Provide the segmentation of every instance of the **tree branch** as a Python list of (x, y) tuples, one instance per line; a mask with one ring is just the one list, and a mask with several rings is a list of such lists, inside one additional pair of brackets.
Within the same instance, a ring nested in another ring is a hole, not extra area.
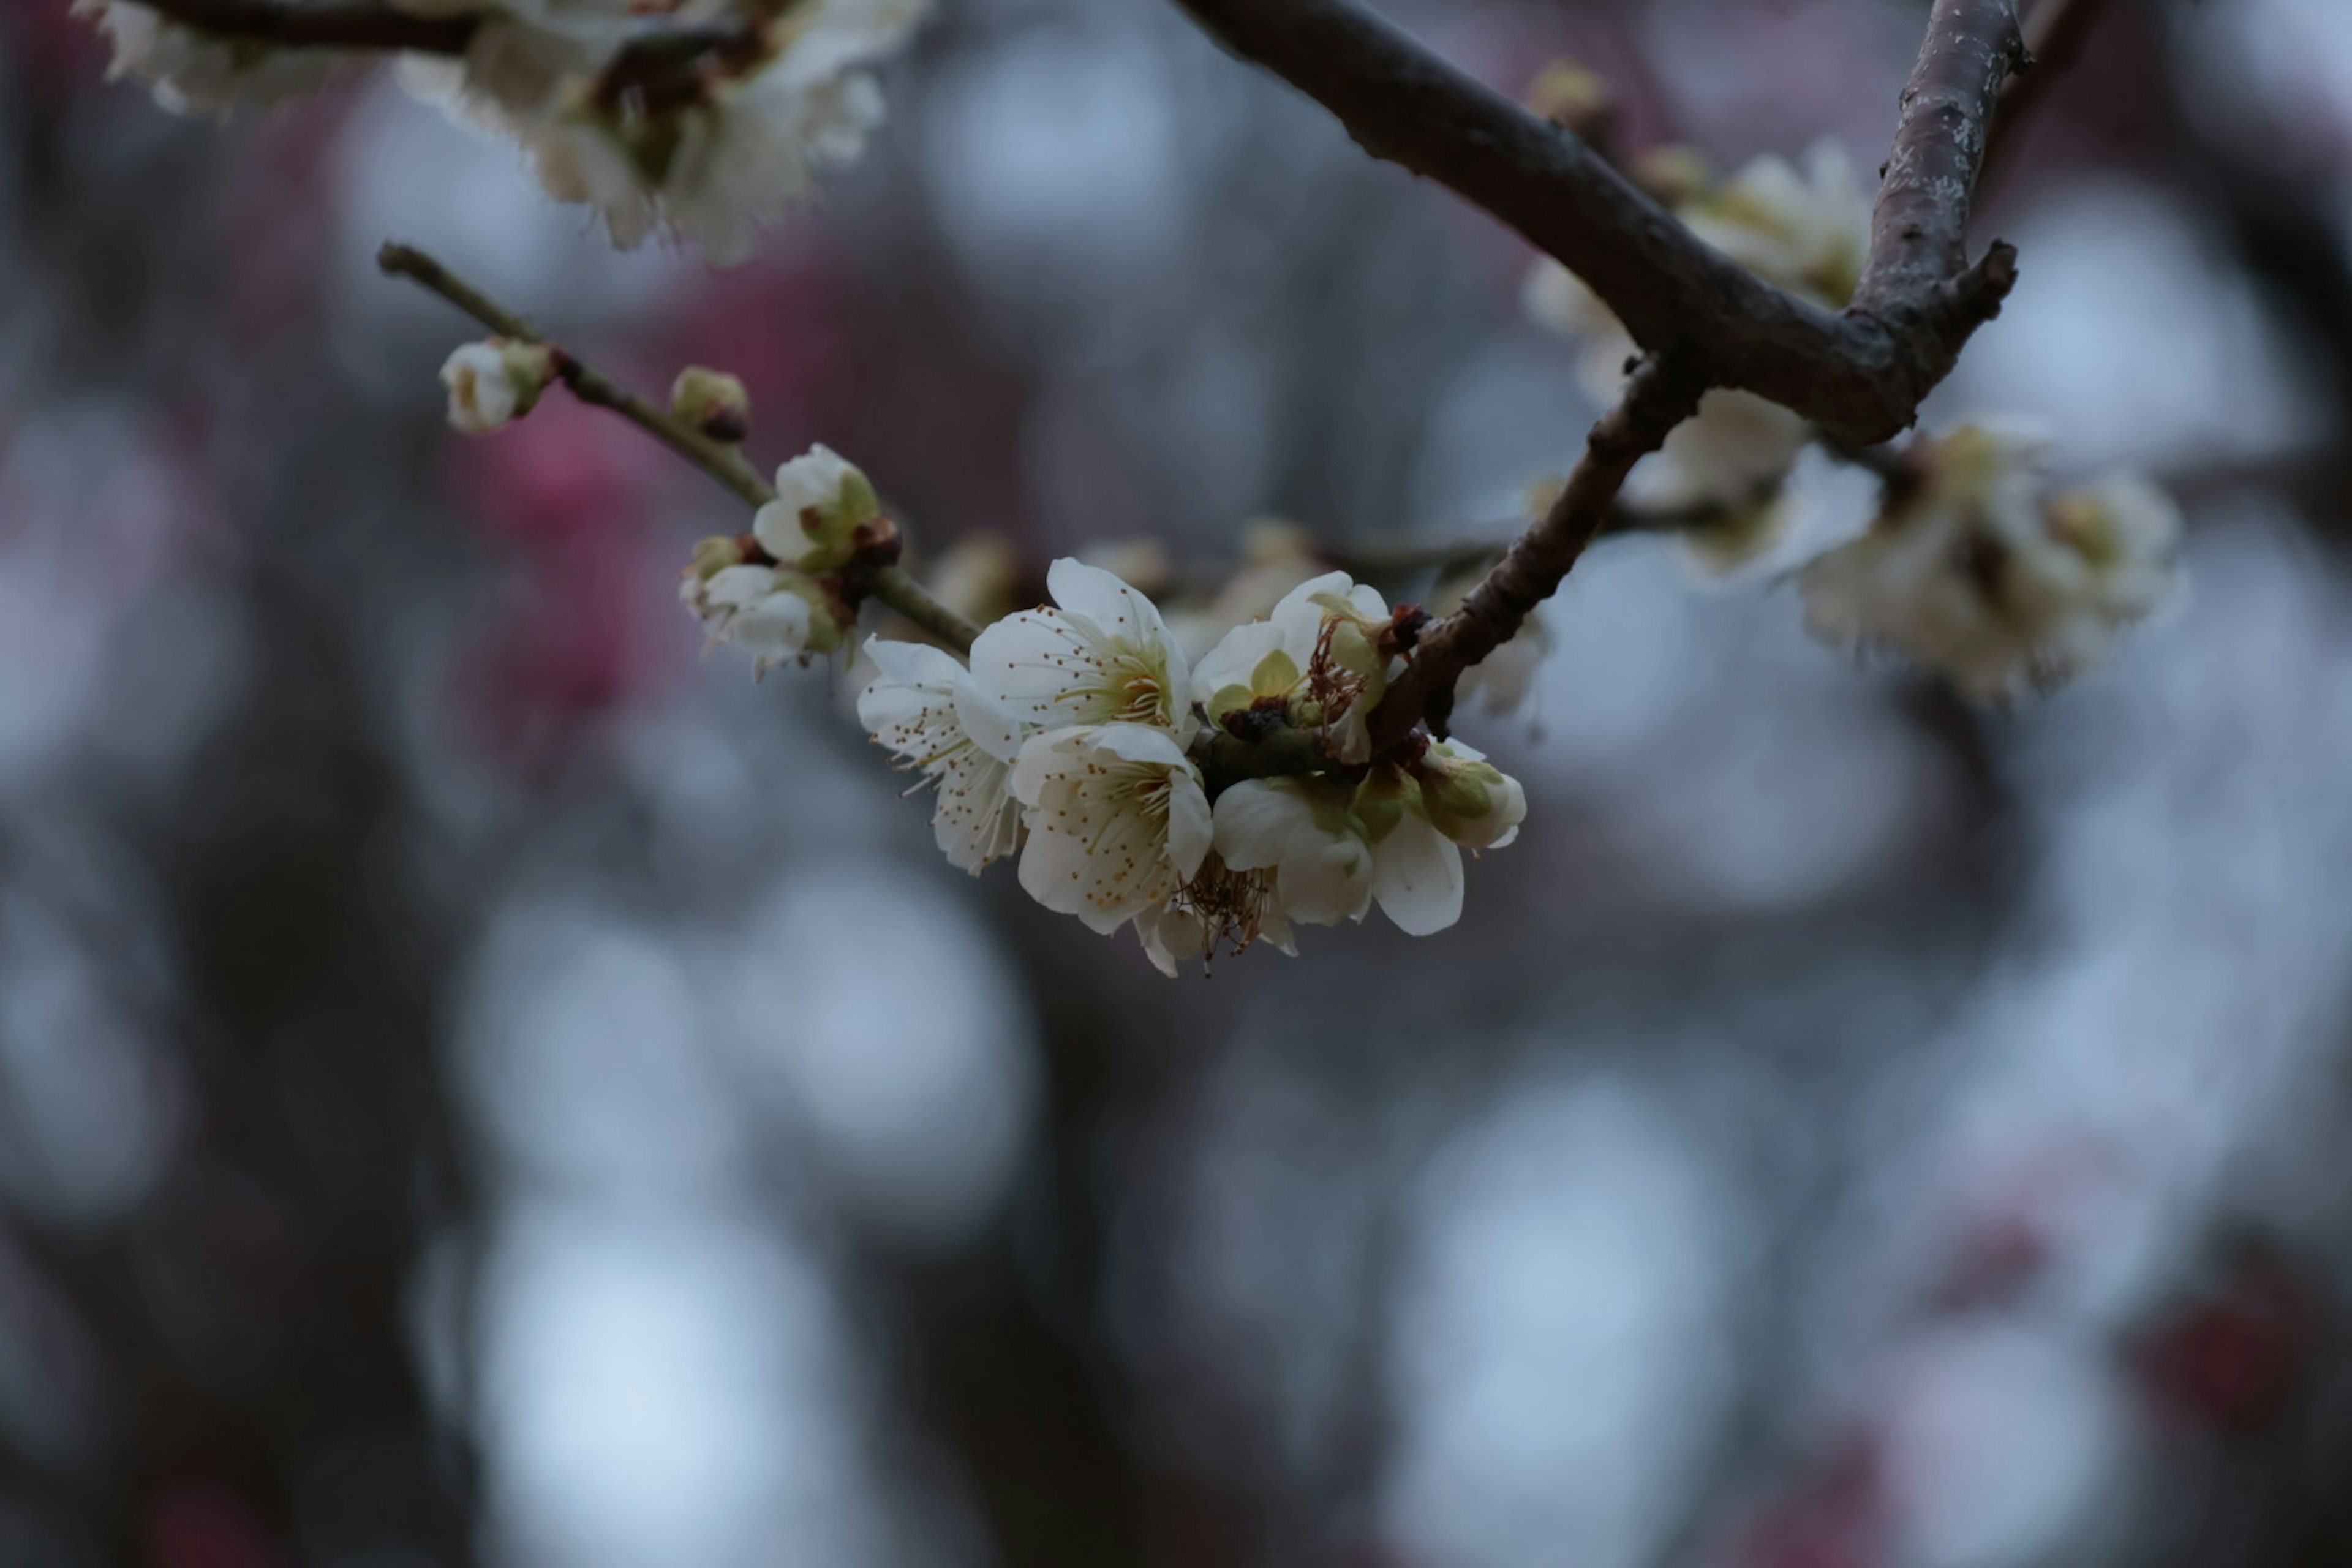
[[(1904, 290), (1882, 289), (1871, 307), (1836, 315), (1781, 292), (1705, 244), (1571, 133), (1538, 118), (1444, 61), (1351, 0), (1174, 0), (1232, 51), (1271, 70), (1328, 109), (1368, 152), (1448, 186), (1564, 263), (1599, 294), (1644, 349), (1684, 365), (1706, 385), (1748, 389), (1805, 415), (1849, 447), (1875, 446), (1909, 426), (1923, 397), (1947, 374), (1968, 334), (1995, 313), (2015, 274), (2007, 247), (1965, 276), (1958, 260), (1930, 280), (1900, 269)], [(1954, 91), (1906, 123), (1914, 163), (1966, 169), (1967, 177), (1938, 184), (1935, 234), (1962, 232), (1993, 95), (2001, 79), (1994, 74), (1976, 100)], [(1979, 59), (1979, 37), (2014, 37), (2013, 0), (1938, 0), (1921, 58), (1939, 82), (1949, 61)], [(1886, 234), (1906, 245), (1907, 216)], [(2001, 72), (2019, 57), (2000, 51)]]
[[(386, 275), (405, 277), (446, 300), (506, 339), (553, 348), (557, 376), (580, 401), (615, 412), (707, 473), (739, 500), (755, 509), (775, 499), (775, 491), (734, 445), (713, 440), (667, 409), (640, 395), (615, 378), (550, 342), (526, 318), (486, 295), (425, 252), (405, 245), (387, 242), (379, 251), (378, 265)], [(867, 593), (932, 637), (960, 651), (968, 652), (979, 628), (929, 594), (898, 564), (885, 564), (870, 573)]]
[(1462, 673), (1515, 636), (1535, 606), (1552, 595), (1609, 518), (1617, 494), (1634, 464), (1661, 446), (1673, 428), (1695, 413), (1704, 388), (1695, 374), (1668, 360), (1652, 356), (1636, 370), (1621, 400), (1591, 431), (1583, 455), (1546, 516), (1523, 534), (1465, 597), (1459, 610), (1423, 633), (1407, 668), (1370, 718), (1371, 741), (1376, 752), (1397, 745), (1423, 721), (1443, 736)]
[[(327, 49), (463, 56), (491, 9), (440, 16), (418, 16), (375, 0), (332, 0), (314, 5), (285, 0), (136, 0), (163, 16), (215, 38), (292, 49)], [(653, 23), (628, 37), (598, 74), (599, 93), (609, 100), (625, 92), (636, 95), (653, 111), (703, 102), (714, 75), (732, 75), (753, 64), (772, 47), (766, 25), (774, 7), (761, 3), (740, 26), (691, 26)]]
[(1966, 243), (1971, 194), (1982, 164), (1992, 113), (2010, 74), (2029, 65), (2012, 0), (1937, 0), (1922, 50), (1902, 99), (1902, 117), (1874, 216), (1871, 250), (1851, 309), (1894, 322), (1922, 311), (1952, 315), (1952, 321), (1929, 323), (1938, 332), (1965, 321), (1959, 337), (1973, 330), (1971, 292), (1990, 289), (1992, 274), (2005, 271), (2013, 279), (2014, 250), (1997, 243), (1975, 269), (1968, 267)]
[(255, 41), (280, 47), (396, 51), (450, 56), (464, 55), (484, 16), (478, 12), (440, 16), (421, 16), (370, 0), (338, 0), (322, 4), (299, 4), (288, 0), (137, 0), (160, 16), (221, 38)]

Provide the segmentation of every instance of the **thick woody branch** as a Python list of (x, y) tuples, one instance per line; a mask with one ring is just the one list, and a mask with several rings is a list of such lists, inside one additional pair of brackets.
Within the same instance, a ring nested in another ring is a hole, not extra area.
[[(582, 402), (611, 410), (663, 443), (754, 510), (776, 499), (774, 490), (735, 446), (712, 439), (667, 409), (646, 399), (613, 376), (552, 343), (524, 317), (486, 295), (428, 254), (410, 246), (389, 242), (380, 248), (378, 265), (386, 275), (405, 277), (453, 304), (505, 339), (552, 347), (558, 379)], [(932, 596), (898, 565), (882, 563), (866, 577), (866, 593), (937, 639), (961, 651), (967, 651), (979, 630), (970, 621)]]
[[(1333, 112), (1365, 150), (1449, 187), (1567, 265), (1604, 300), (1643, 349), (1673, 359), (1707, 385), (1748, 389), (1803, 414), (1850, 447), (1876, 445), (1909, 426), (1924, 395), (1948, 373), (1961, 342), (1997, 309), (2015, 273), (2006, 247), (1965, 276), (1957, 256), (1930, 278), (1908, 265), (1912, 211), (1881, 232), (1906, 252), (1870, 304), (1837, 316), (1780, 291), (1706, 245), (1577, 138), (1459, 71), (1351, 0), (1175, 0), (1226, 47), (1277, 74)], [(1981, 40), (2015, 37), (2013, 0), (1938, 0), (1921, 58), (1936, 94), (1906, 119), (1908, 160), (1918, 172), (1944, 171), (1932, 188), (1938, 209), (1921, 227), (1936, 258), (1946, 258), (1945, 237), (1963, 232), (1993, 97), (2020, 52), (2005, 46), (1989, 54)], [(1979, 74), (1974, 97), (1958, 88), (1969, 67)]]
[(1395, 746), (1423, 722), (1442, 736), (1452, 707), (1454, 688), (1463, 673), (1515, 636), (1536, 606), (1553, 594), (1610, 517), (1618, 493), (1635, 463), (1662, 445), (1674, 427), (1695, 413), (1705, 387), (1691, 373), (1671, 361), (1652, 357), (1635, 372), (1622, 399), (1590, 432), (1585, 452), (1546, 516), (1523, 534), (1470, 593), (1458, 611), (1423, 634), (1410, 663), (1371, 717), (1371, 740), (1376, 752)]
[(2007, 291), (2014, 278), (2014, 250), (1998, 243), (1974, 268), (1968, 265), (1966, 243), (1971, 195), (1985, 156), (1993, 113), (2009, 75), (2030, 65), (2012, 0), (1937, 0), (1922, 49), (1902, 100), (1901, 120), (1874, 216), (1871, 251), (1851, 310), (1903, 327), (1912, 323), (1948, 344), (1951, 354)]

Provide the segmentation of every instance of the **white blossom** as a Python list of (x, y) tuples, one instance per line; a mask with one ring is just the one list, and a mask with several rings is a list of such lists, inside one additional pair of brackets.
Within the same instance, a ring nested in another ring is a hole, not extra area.
[(485, 435), (530, 412), (552, 374), (552, 356), (544, 346), (491, 339), (460, 345), (445, 362), (439, 375), (447, 392), (447, 420), (453, 428), (468, 435)]
[(1108, 724), (1145, 725), (1170, 732), (1181, 751), (1196, 724), (1188, 706), (1188, 662), (1150, 599), (1109, 573), (1065, 557), (1051, 563), (1047, 582), (1056, 607), (1024, 611), (984, 628), (971, 648), (971, 671), (983, 689), (1024, 721), (1041, 729)]
[(1326, 569), (1308, 533), (1296, 523), (1275, 518), (1259, 518), (1244, 528), (1239, 550), (1239, 568), (1207, 604), (1171, 612), (1168, 620), (1180, 643), (1195, 660), (1207, 653), (1226, 632), (1238, 626), (1265, 618), (1289, 591)]
[(722, 643), (738, 645), (751, 656), (755, 679), (787, 660), (802, 661), (840, 647), (845, 618), (821, 585), (799, 572), (763, 564), (738, 563), (706, 571), (699, 565), (688, 568), (681, 580), (680, 599), (706, 627), (705, 656)]
[(1919, 444), (1912, 453), (1924, 476), (1916, 491), (1881, 515), (1864, 534), (1812, 562), (1801, 577), (1810, 624), (1818, 637), (1840, 644), (1892, 647), (1946, 676), (1975, 700), (1999, 703), (2028, 689), (2051, 689), (2103, 661), (2118, 629), (2149, 613), (2168, 590), (2180, 520), (2169, 499), (2143, 480), (2118, 478), (2082, 490), (2047, 497), (2035, 467), (2042, 443), (2022, 433), (1976, 424)]
[(268, 106), (315, 91), (357, 62), (346, 52), (328, 49), (271, 48), (244, 41), (233, 42), (167, 18), (136, 0), (75, 0), (72, 14), (90, 19), (113, 47), (107, 79), (133, 79), (148, 84), (157, 103), (174, 112), (223, 116), (239, 104)]
[(607, 103), (584, 79), (567, 83), (551, 112), (510, 128), (523, 139), (538, 180), (552, 197), (597, 208), (615, 246), (631, 249), (656, 233), (696, 240), (713, 265), (731, 265), (748, 258), (756, 231), (813, 192), (817, 173), (855, 161), (884, 115), (880, 88), (861, 66), (897, 46), (924, 13), (923, 0), (806, 0), (778, 24), (778, 48), (769, 58), (738, 74), (716, 76), (698, 102), (643, 111)]
[(872, 737), (936, 788), (937, 804), (932, 821), (937, 842), (951, 864), (976, 876), (984, 866), (1014, 852), (1021, 830), (1020, 809), (1011, 792), (1011, 770), (1025, 734), (1021, 724), (980, 689), (965, 667), (950, 654), (926, 645), (869, 637), (864, 649), (879, 672), (857, 700), (858, 717)]
[(1806, 152), (1802, 173), (1778, 155), (1759, 155), (1715, 192), (1702, 194), (1677, 207), (1677, 215), (1698, 237), (1775, 285), (1827, 308), (1843, 309), (1850, 300), (1869, 252), (1871, 209), (1845, 146), (1835, 138), (1822, 138)]
[(1319, 925), (1361, 920), (1371, 905), (1374, 892), (1374, 856), (1362, 825), (1352, 816), (1353, 789), (1347, 784), (1307, 775), (1235, 782), (1220, 794), (1213, 806), (1215, 848), (1228, 867), (1271, 872), (1275, 904), (1290, 921)]
[(1106, 935), (1141, 914), (1162, 910), (1180, 895), (1201, 869), (1213, 838), (1212, 814), (1198, 772), (1171, 731), (1154, 725), (1118, 722), (1069, 727), (1033, 736), (1021, 747), (1011, 782), (1030, 831), (1019, 868), (1020, 884), (1046, 909), (1078, 916), (1090, 929)]
[(1360, 763), (1370, 755), (1369, 716), (1384, 694), (1392, 655), (1383, 650), (1381, 636), (1391, 622), (1391, 613), (1376, 590), (1333, 571), (1297, 584), (1276, 604), (1266, 620), (1233, 627), (1203, 658), (1192, 679), (1192, 697), (1215, 721), (1235, 708), (1264, 702), (1279, 706), (1287, 721), (1321, 730), (1335, 755), (1346, 763)]
[[(1828, 308), (1842, 309), (1850, 299), (1868, 249), (1870, 209), (1842, 142), (1825, 138), (1808, 151), (1802, 173), (1777, 155), (1760, 156), (1719, 187), (1697, 192), (1675, 205), (1676, 214), (1702, 238), (1778, 287)], [(1632, 475), (1624, 494), (1636, 506), (1672, 510), (1713, 506), (1746, 509), (1768, 499), (1810, 439), (1806, 421), (1788, 409), (1748, 392), (1716, 388), (1705, 395), (1696, 415), (1672, 431), (1659, 452)], [(1583, 341), (1580, 375), (1595, 399), (1614, 402), (1637, 347), (1606, 304), (1562, 265), (1544, 258), (1531, 269), (1523, 292), (1523, 306), (1537, 321)]]
[(1504, 847), (1515, 839), (1527, 806), (1523, 788), (1465, 745), (1440, 742), (1410, 768), (1381, 763), (1353, 786), (1331, 778), (1293, 776), (1236, 783), (1221, 793), (1213, 809), (1215, 851), (1228, 868), (1272, 874), (1269, 914), (1304, 925), (1361, 920), (1374, 904), (1407, 934), (1427, 935), (1452, 926), (1460, 917), (1465, 884), (1461, 850)]
[(854, 531), (880, 513), (874, 489), (863, 472), (821, 443), (779, 468), (775, 479), (776, 499), (761, 507), (755, 515), (752, 531), (762, 548), (781, 563), (812, 573), (843, 565), (852, 554)]

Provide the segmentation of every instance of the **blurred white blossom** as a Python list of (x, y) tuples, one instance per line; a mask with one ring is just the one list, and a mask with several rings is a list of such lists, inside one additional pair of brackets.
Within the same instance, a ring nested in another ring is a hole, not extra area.
[(1811, 626), (1832, 643), (1892, 647), (1949, 678), (1972, 700), (1999, 703), (2027, 689), (2052, 688), (2102, 662), (2118, 629), (2152, 611), (2168, 589), (2181, 521), (2170, 499), (2145, 480), (2123, 476), (2053, 497), (2035, 470), (2042, 442), (2017, 430), (1972, 424), (1914, 447), (1922, 477), (1917, 489), (1883, 512), (1864, 535), (1813, 562), (1801, 578)]
[(862, 66), (898, 45), (923, 14), (921, 0), (812, 0), (773, 26), (771, 54), (746, 68), (712, 74), (699, 100), (681, 105), (648, 105), (598, 89), (597, 80), (572, 79), (557, 90), (551, 112), (516, 123), (541, 185), (552, 197), (597, 208), (615, 246), (631, 249), (656, 233), (698, 242), (711, 263), (729, 266), (749, 258), (755, 232), (812, 193), (818, 172), (856, 161), (884, 114), (880, 88)]
[(74, 0), (73, 15), (89, 19), (109, 40), (113, 51), (107, 79), (134, 79), (148, 85), (157, 103), (174, 112), (222, 116), (241, 103), (266, 107), (317, 90), (340, 72), (354, 66), (353, 56), (328, 49), (277, 49), (241, 41), (233, 43), (167, 18), (134, 0)]
[(447, 421), (453, 428), (468, 435), (486, 435), (529, 413), (553, 375), (553, 353), (545, 346), (494, 338), (461, 345), (446, 358), (439, 374), (447, 393)]
[[(1870, 210), (1843, 143), (1825, 138), (1808, 151), (1802, 172), (1777, 155), (1759, 156), (1721, 186), (1698, 185), (1675, 204), (1676, 216), (1708, 243), (1773, 284), (1816, 304), (1837, 310), (1848, 303), (1867, 254)], [(1706, 394), (1696, 416), (1675, 428), (1659, 453), (1637, 470), (1625, 489), (1629, 500), (1646, 507), (1673, 510), (1709, 506), (1745, 508), (1767, 499), (1806, 444), (1809, 429), (1801, 416), (1754, 394), (1718, 388)], [(1530, 270), (1523, 294), (1524, 308), (1538, 321), (1584, 342), (1580, 372), (1593, 397), (1613, 403), (1637, 346), (1606, 305), (1560, 263), (1543, 258)]]

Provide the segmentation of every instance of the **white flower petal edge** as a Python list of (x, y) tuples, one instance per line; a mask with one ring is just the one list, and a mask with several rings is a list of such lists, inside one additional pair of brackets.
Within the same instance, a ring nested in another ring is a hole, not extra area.
[(1151, 725), (1172, 735), (1181, 748), (1196, 727), (1189, 701), (1189, 663), (1150, 599), (1111, 574), (1066, 557), (1052, 563), (1047, 583), (1058, 607), (1021, 612), (986, 627), (972, 646), (971, 668), (982, 689), (1027, 723), (1043, 728), (1115, 724)]
[(1022, 816), (1011, 792), (1011, 763), (1019, 747), (1020, 727), (977, 689), (965, 668), (949, 653), (923, 645), (869, 637), (865, 648), (879, 673), (857, 700), (858, 717), (874, 739), (936, 787), (937, 804), (932, 821), (936, 841), (951, 864), (976, 876), (984, 866), (1012, 854), (1018, 846)]
[(1465, 879), (1460, 848), (1422, 816), (1408, 810), (1374, 849), (1374, 896), (1384, 914), (1406, 934), (1429, 936), (1458, 922), (1463, 908)]
[(1173, 735), (1151, 726), (1118, 723), (1063, 729), (1034, 736), (1024, 744), (1013, 770), (1012, 791), (1024, 806), (1030, 836), (1019, 867), (1022, 886), (1049, 910), (1077, 915), (1091, 930), (1107, 934), (1144, 911), (1166, 905), (1192, 879), (1209, 852), (1213, 835), (1213, 816), (1198, 773)]

